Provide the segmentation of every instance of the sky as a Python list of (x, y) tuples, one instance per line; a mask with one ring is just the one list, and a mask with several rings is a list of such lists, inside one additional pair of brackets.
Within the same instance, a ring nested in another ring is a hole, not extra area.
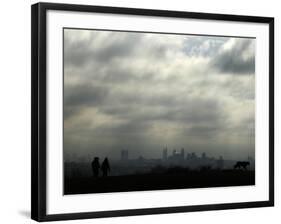
[(135, 158), (141, 155), (146, 158), (161, 158), (163, 148), (167, 146), (170, 154), (173, 149), (184, 148), (186, 152), (194, 152), (200, 155), (202, 151), (211, 156), (221, 156), (231, 159), (245, 159), (249, 156), (254, 157), (255, 89), (255, 39), (211, 36), (125, 32), (92, 30), (64, 29), (64, 155), (65, 160), (78, 156), (96, 156), (114, 158), (119, 158), (121, 149), (128, 149), (130, 158)]

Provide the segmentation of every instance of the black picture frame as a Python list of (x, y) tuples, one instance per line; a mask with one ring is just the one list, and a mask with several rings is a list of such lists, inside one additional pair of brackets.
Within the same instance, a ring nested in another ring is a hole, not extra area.
[[(47, 3), (38, 3), (32, 5), (31, 22), (32, 27), (31, 34), (31, 39), (32, 43), (31, 48), (31, 82), (31, 93), (32, 97), (31, 102), (31, 116), (32, 138), (31, 143), (32, 151), (31, 158), (32, 162), (31, 167), (32, 180), (31, 185), (31, 218), (37, 221), (49, 221), (109, 217), (139, 215), (169, 213), (215, 210), (274, 206), (274, 18), (268, 17), (263, 17), (219, 14), (188, 12), (130, 8), (110, 7), (82, 5)], [(152, 16), (156, 17), (185, 18), (225, 21), (263, 23), (269, 25), (269, 123), (269, 194), (269, 200), (263, 201), (237, 203), (215, 204), (188, 206), (166, 207), (137, 209), (106, 211), (77, 213), (59, 214), (50, 215), (46, 213), (46, 146), (47, 142), (46, 138), (47, 116), (46, 112), (47, 108), (46, 101), (46, 38), (46, 14), (48, 10), (61, 10), (65, 11), (105, 13), (131, 15)]]

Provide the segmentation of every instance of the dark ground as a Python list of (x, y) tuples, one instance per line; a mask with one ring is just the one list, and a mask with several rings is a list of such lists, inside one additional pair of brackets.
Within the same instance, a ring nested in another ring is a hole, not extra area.
[(195, 171), (190, 171), (187, 173), (183, 173), (177, 174), (173, 173), (157, 174), (158, 173), (118, 176), (113, 176), (94, 178), (81, 178), (65, 179), (64, 186), (64, 194), (75, 194), (94, 193), (117, 192), (137, 191), (152, 190), (177, 189), (190, 188), (222, 187), (225, 186), (232, 186), (255, 185), (255, 171), (233, 170), (225, 170), (221, 171), (217, 170), (205, 171), (207, 172)]

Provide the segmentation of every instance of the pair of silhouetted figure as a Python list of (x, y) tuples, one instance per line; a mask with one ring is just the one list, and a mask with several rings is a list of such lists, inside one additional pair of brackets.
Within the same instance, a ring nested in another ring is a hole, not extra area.
[(94, 157), (94, 158), (91, 164), (92, 165), (92, 169), (94, 177), (98, 177), (99, 175), (99, 170), (100, 168), (102, 172), (102, 176), (106, 177), (107, 175), (108, 177), (108, 172), (110, 171), (110, 167), (109, 162), (107, 156), (104, 160), (100, 166), (99, 159), (99, 157)]

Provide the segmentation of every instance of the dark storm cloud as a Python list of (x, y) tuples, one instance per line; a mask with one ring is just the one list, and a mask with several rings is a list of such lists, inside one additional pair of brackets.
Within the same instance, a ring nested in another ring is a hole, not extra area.
[(109, 93), (110, 89), (101, 86), (88, 84), (78, 84), (74, 86), (70, 86), (64, 90), (64, 101), (65, 105), (72, 106), (81, 106), (85, 105), (92, 106), (98, 105), (104, 101)]
[(88, 83), (84, 83), (84, 84), (69, 85), (64, 91), (64, 113), (65, 119), (67, 119), (72, 116), (76, 114), (82, 109), (85, 107), (97, 106), (103, 103), (108, 95), (110, 91), (108, 88), (96, 85), (93, 85)]
[[(130, 119), (130, 116), (134, 122), (141, 122), (143, 121), (148, 122), (155, 121), (178, 122), (179, 124), (182, 122), (189, 122), (189, 124), (195, 123), (199, 123), (210, 122), (210, 118), (214, 122), (218, 120), (220, 113), (218, 110), (208, 110), (211, 108), (205, 107), (201, 111), (197, 111), (192, 108), (188, 109), (184, 107), (170, 108), (169, 109), (169, 105), (164, 105), (161, 107), (155, 107), (155, 109), (151, 108), (147, 110), (143, 109), (143, 106), (139, 106), (131, 107), (130, 109), (126, 106), (122, 107), (118, 107), (102, 110), (102, 111), (108, 114), (115, 116), (119, 118), (125, 118)], [(137, 110), (142, 107), (142, 112), (139, 114)]]
[(111, 126), (106, 127), (106, 126), (100, 128), (97, 132), (103, 135), (110, 136), (110, 138), (115, 138), (115, 143), (118, 145), (122, 145), (125, 140), (129, 138), (131, 140), (130, 141), (134, 142), (141, 137), (144, 133), (150, 129), (151, 125), (149, 122), (145, 121), (137, 121), (131, 120), (128, 118), (126, 122), (123, 123), (113, 127)]
[(64, 120), (66, 120), (70, 117), (76, 114), (80, 111), (81, 108), (73, 106), (65, 105), (64, 106), (63, 110)]
[[(96, 74), (96, 81), (99, 81), (109, 83), (120, 83), (129, 82), (127, 83), (134, 82), (151, 82), (155, 78), (154, 74), (148, 71), (138, 71), (135, 69), (131, 67), (125, 65), (121, 65), (120, 62), (110, 62), (112, 63), (108, 63), (105, 65), (100, 64), (95, 73)], [(140, 73), (139, 76), (135, 74)]]
[(112, 93), (108, 99), (108, 104), (100, 105), (99, 110), (106, 114), (122, 119), (126, 118), (135, 122), (167, 121), (171, 122), (188, 123), (190, 124), (195, 123), (200, 123), (212, 121), (214, 122), (223, 117), (220, 109), (220, 105), (217, 100), (213, 99), (192, 98), (187, 96), (183, 96), (167, 92), (164, 94), (148, 94), (144, 92), (140, 94), (135, 94), (131, 95), (122, 93)]
[(195, 125), (188, 129), (187, 130), (186, 132), (188, 136), (199, 137), (205, 138), (216, 137), (217, 132), (219, 132), (221, 128), (218, 124), (212, 126), (204, 125)]
[[(117, 63), (124, 57), (135, 57), (141, 50), (148, 58), (161, 58), (165, 57), (166, 53), (169, 49), (164, 45), (157, 43), (158, 42), (151, 44), (142, 42), (144, 34), (117, 32), (103, 31), (103, 33), (95, 32), (97, 33), (92, 32), (87, 38), (82, 38), (78, 40), (74, 41), (66, 33), (65, 37), (64, 46), (64, 61), (67, 66), (76, 66), (80, 67), (94, 63), (98, 63), (99, 66), (107, 65), (116, 59)], [(66, 32), (73, 32), (73, 30), (66, 30)], [(145, 48), (141, 47), (146, 44)]]
[(238, 74), (253, 74), (255, 71), (255, 53), (253, 45), (255, 40), (253, 39), (239, 39), (241, 40), (236, 40), (232, 47), (221, 52), (213, 59), (212, 64), (213, 66), (223, 73)]
[[(119, 58), (124, 56), (128, 56), (134, 52), (135, 46), (137, 46), (140, 39), (140, 36), (136, 34), (132, 34), (128, 37), (125, 33), (119, 32), (115, 33), (109, 32), (104, 32), (103, 40), (101, 43), (99, 40), (101, 37), (98, 32), (92, 32), (89, 37), (85, 39), (81, 39), (77, 41), (73, 41), (66, 35), (64, 45), (64, 58), (66, 65), (82, 66), (93, 61), (97, 61), (107, 63), (117, 57)], [(66, 32), (70, 32), (71, 31), (66, 30)]]

